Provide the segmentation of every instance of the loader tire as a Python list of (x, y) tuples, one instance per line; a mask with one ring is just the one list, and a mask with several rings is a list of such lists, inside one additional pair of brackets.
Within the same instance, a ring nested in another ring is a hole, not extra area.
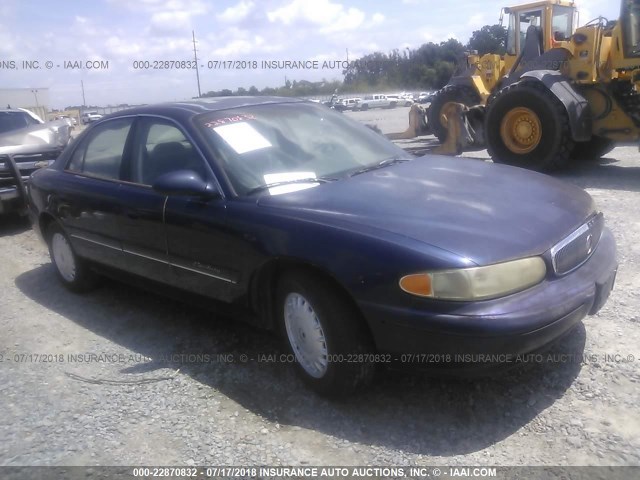
[(615, 141), (603, 137), (593, 136), (588, 142), (576, 142), (571, 158), (577, 161), (593, 161), (601, 158), (615, 148)]
[(562, 103), (540, 82), (525, 81), (513, 84), (499, 91), (488, 107), (485, 122), (485, 132), (488, 151), (494, 162), (517, 166), (537, 171), (550, 171), (562, 168), (569, 162), (574, 147), (567, 113)]
[(460, 103), (468, 107), (481, 103), (481, 98), (470, 86), (448, 85), (435, 93), (428, 111), (428, 121), (433, 133), (441, 143), (446, 140), (447, 132), (447, 128), (441, 117), (441, 113), (444, 107), (450, 103)]

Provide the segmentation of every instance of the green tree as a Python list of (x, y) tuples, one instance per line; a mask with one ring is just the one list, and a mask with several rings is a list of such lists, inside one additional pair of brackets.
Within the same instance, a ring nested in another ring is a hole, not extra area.
[(494, 25), (485, 25), (479, 30), (474, 31), (467, 45), (468, 49), (478, 51), (479, 56), (489, 53), (493, 53), (502, 55), (506, 52), (507, 29), (501, 25), (496, 24)]
[(435, 64), (435, 72), (434, 87), (437, 89), (444, 87), (449, 81), (454, 72), (455, 68), (455, 64), (451, 62), (445, 61), (440, 61)]
[[(303, 96), (330, 95), (336, 92), (343, 94), (349, 92), (368, 92), (391, 89), (412, 89), (429, 90), (441, 88), (448, 83), (457, 66), (464, 67), (465, 52), (470, 49), (477, 50), (479, 54), (492, 53), (504, 54), (506, 38), (506, 29), (499, 25), (485, 25), (479, 30), (474, 31), (466, 46), (453, 38), (436, 44), (432, 42), (422, 45), (416, 49), (407, 48), (391, 50), (387, 53), (381, 52), (374, 52), (352, 62), (342, 72), (344, 80), (313, 82), (305, 80), (290, 80), (285, 77), (285, 84), (277, 87), (266, 87), (259, 91), (254, 85), (247, 90), (241, 87), (236, 90), (235, 95), (262, 95)], [(215, 96), (226, 96), (234, 94), (230, 89), (225, 89), (218, 91), (210, 91), (202, 96), (208, 97)]]

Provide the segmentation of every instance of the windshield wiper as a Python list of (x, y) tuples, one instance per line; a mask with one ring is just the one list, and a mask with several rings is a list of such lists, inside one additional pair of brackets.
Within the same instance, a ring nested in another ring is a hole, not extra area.
[(400, 157), (392, 157), (383, 160), (375, 164), (369, 165), (358, 169), (349, 174), (349, 176), (353, 176), (370, 171), (386, 167), (387, 166), (398, 163), (410, 161), (412, 160), (412, 158)]
[(275, 187), (299, 183), (325, 183), (337, 180), (336, 178), (328, 177), (318, 177), (314, 178), (310, 177), (309, 178), (291, 179), (293, 180), (274, 182), (258, 186), (247, 191), (244, 195), (248, 196), (261, 191)]

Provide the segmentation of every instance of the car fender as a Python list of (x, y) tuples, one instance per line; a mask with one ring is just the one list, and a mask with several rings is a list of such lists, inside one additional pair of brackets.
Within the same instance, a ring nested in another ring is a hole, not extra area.
[[(272, 290), (278, 284), (274, 280), (284, 271), (292, 269), (303, 269), (330, 280), (338, 289), (346, 294), (358, 309), (363, 303), (370, 303), (382, 300), (390, 305), (399, 306), (404, 304), (407, 294), (399, 288), (398, 283), (402, 275), (422, 270), (428, 265), (436, 270), (455, 265), (464, 266), (458, 255), (440, 248), (382, 230), (351, 226), (348, 222), (331, 225), (312, 214), (304, 218), (288, 217), (295, 233), (275, 239), (266, 233), (273, 228), (273, 223), (269, 220), (254, 231), (256, 243), (260, 245), (260, 260), (251, 266), (248, 272), (246, 289), (248, 305), (258, 314), (264, 328), (273, 328), (274, 319), (271, 315), (274, 309)], [(286, 218), (279, 216), (278, 222)], [(359, 252), (356, 256), (349, 252)]]
[[(385, 286), (389, 280), (394, 283), (399, 280), (398, 273), (409, 274), (426, 267), (441, 268), (456, 266), (467, 266), (459, 254), (379, 228), (355, 224), (348, 220), (332, 218), (328, 220), (324, 214), (309, 211), (299, 212), (264, 208), (243, 220), (256, 226), (252, 234), (260, 248), (262, 259), (284, 258), (320, 268), (334, 278), (356, 298), (372, 294), (371, 285)], [(270, 233), (276, 228), (281, 228), (285, 222), (289, 225), (290, 234), (275, 237)]]

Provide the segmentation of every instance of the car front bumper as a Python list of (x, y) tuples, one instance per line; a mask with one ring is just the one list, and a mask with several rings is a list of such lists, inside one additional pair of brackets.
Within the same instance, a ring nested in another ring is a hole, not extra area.
[(610, 231), (605, 229), (597, 248), (588, 261), (574, 271), (565, 276), (544, 281), (540, 284), (524, 291), (499, 299), (465, 303), (445, 310), (429, 307), (433, 301), (425, 300), (418, 306), (402, 308), (362, 301), (359, 305), (370, 327), (379, 352), (391, 353), (393, 359), (406, 363), (416, 363), (428, 368), (436, 366), (458, 370), (476, 370), (494, 367), (503, 360), (508, 363), (515, 357), (542, 349), (569, 331), (588, 314), (593, 315), (604, 305), (614, 284), (617, 268), (615, 241)]
[(24, 180), (18, 167), (12, 155), (3, 155), (0, 159), (0, 163), (2, 167), (0, 171), (2, 174), (1, 178), (3, 183), (10, 182), (10, 184), (0, 186), (0, 215), (2, 215), (17, 211), (21, 211), (24, 207)]
[(16, 211), (21, 211), (24, 205), (24, 202), (19, 192), (18, 191), (17, 187), (7, 187), (5, 188), (0, 188), (0, 215), (7, 214)]

